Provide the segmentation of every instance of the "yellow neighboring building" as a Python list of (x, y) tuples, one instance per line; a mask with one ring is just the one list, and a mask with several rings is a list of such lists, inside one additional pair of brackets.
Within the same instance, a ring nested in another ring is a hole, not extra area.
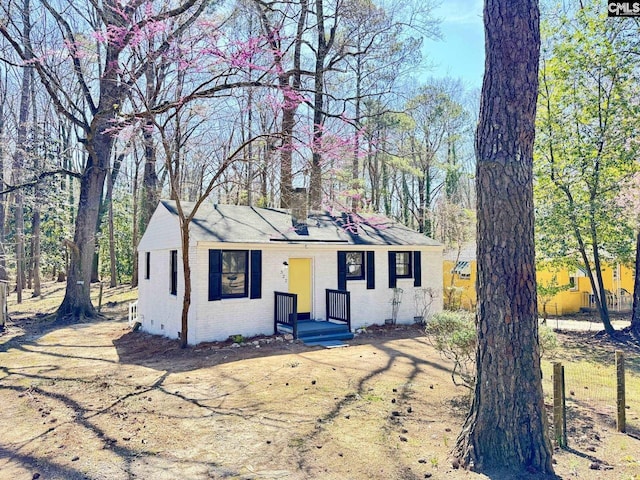
[[(546, 301), (546, 310), (548, 315), (563, 315), (577, 313), (583, 310), (595, 309), (591, 286), (585, 269), (571, 269), (551, 266), (543, 268), (538, 267), (537, 276), (538, 285), (550, 286), (555, 281), (556, 285), (566, 288), (551, 298), (539, 298), (538, 311), (542, 314), (544, 301)], [(477, 270), (475, 255), (476, 246), (474, 242), (459, 249), (449, 249), (444, 251), (443, 280), (444, 308), (474, 310), (477, 302), (475, 286)], [(610, 265), (604, 264), (602, 271), (604, 287), (607, 294), (607, 303), (610, 311), (627, 311), (631, 310), (634, 279), (634, 270), (622, 264)]]
[(476, 243), (465, 244), (461, 249), (451, 249), (447, 248), (444, 252), (443, 263), (443, 305), (445, 309), (457, 310), (455, 309), (475, 310), (477, 302), (477, 298), (475, 286), (477, 272), (476, 253)]

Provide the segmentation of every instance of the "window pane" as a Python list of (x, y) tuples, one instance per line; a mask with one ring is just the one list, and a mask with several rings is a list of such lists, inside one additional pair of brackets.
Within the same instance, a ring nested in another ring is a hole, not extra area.
[(364, 279), (364, 252), (346, 252), (347, 274), (347, 279)]
[(349, 278), (352, 277), (361, 277), (363, 276), (362, 265), (359, 265), (353, 264), (348, 266), (348, 270), (347, 275)]
[(245, 293), (245, 274), (241, 273), (222, 273), (222, 295), (241, 295)]
[(171, 269), (170, 276), (171, 274), (170, 283), (170, 294), (175, 295), (177, 294), (177, 271), (178, 267), (177, 262), (177, 250), (171, 250), (170, 253), (170, 271)]
[(410, 261), (411, 257), (409, 252), (396, 252), (396, 277), (411, 277), (411, 265)]
[(222, 296), (241, 297), (247, 295), (247, 278), (246, 274), (247, 266), (247, 251), (222, 251)]
[(228, 251), (224, 251), (222, 255), (223, 267), (223, 273), (240, 272), (245, 272), (246, 268), (246, 252), (242, 251), (236, 251), (232, 252)]

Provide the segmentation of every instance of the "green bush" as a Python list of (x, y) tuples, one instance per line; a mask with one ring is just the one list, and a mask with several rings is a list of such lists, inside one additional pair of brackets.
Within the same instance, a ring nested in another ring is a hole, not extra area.
[(541, 357), (552, 358), (554, 356), (558, 346), (557, 337), (554, 331), (549, 327), (545, 325), (539, 325), (539, 337), (540, 353)]
[(460, 311), (456, 312), (450, 311), (443, 311), (432, 316), (426, 328), (427, 338), (440, 355), (454, 363), (454, 367), (451, 374), (452, 379), (455, 385), (463, 385), (471, 389), (475, 379), (474, 365), (475, 361), (476, 331), (473, 313)]
[[(452, 361), (454, 365), (451, 375), (454, 385), (462, 385), (470, 389), (474, 387), (475, 375), (476, 328), (474, 314), (461, 311), (454, 312), (450, 311), (443, 311), (432, 316), (425, 330), (428, 340), (442, 357)], [(552, 329), (543, 325), (539, 327), (539, 334), (540, 354), (549, 357), (553, 355), (558, 346), (556, 335)]]

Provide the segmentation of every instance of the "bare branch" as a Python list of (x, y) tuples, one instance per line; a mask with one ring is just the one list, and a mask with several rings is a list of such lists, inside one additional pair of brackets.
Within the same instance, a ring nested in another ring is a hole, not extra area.
[(3, 196), (12, 192), (23, 189), (28, 188), (34, 187), (44, 180), (45, 178), (57, 175), (62, 174), (75, 178), (81, 178), (81, 175), (77, 172), (71, 171), (67, 169), (57, 169), (52, 171), (43, 172), (38, 175), (31, 180), (27, 182), (17, 185), (11, 185), (5, 182), (4, 183), (5, 189), (0, 192), (0, 196)]

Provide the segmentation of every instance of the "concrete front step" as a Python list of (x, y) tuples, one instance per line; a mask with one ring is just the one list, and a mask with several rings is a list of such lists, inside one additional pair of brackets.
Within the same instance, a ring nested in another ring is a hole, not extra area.
[(305, 342), (305, 345), (310, 346), (321, 346), (327, 348), (335, 348), (346, 347), (349, 345), (339, 340), (326, 340), (328, 341), (309, 342)]

